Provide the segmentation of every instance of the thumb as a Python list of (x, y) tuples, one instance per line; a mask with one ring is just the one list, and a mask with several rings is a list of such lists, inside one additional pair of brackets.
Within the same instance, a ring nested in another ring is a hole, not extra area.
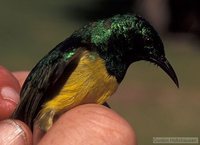
[(32, 134), (29, 128), (23, 122), (16, 120), (5, 120), (0, 122), (0, 145), (31, 145), (32, 143)]

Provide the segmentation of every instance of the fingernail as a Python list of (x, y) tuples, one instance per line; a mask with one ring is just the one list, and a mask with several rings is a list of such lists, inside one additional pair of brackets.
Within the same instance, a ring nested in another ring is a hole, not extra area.
[(17, 91), (10, 87), (3, 87), (1, 90), (1, 94), (3, 98), (4, 99), (9, 100), (17, 104), (18, 104), (20, 97), (18, 93), (16, 92)]
[(21, 127), (14, 121), (12, 120), (4, 120), (6, 121), (1, 121), (0, 124), (0, 145), (26, 145), (27, 143), (25, 134)]

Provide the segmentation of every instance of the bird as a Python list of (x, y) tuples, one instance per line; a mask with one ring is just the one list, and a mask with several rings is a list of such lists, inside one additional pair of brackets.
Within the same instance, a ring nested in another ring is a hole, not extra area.
[(38, 62), (27, 77), (20, 93), (21, 100), (17, 108), (13, 113), (12, 118), (21, 120), (27, 124), (32, 130), (34, 123), (38, 124), (39, 128), (45, 132), (50, 129), (57, 118), (65, 112), (79, 105), (92, 103), (99, 104), (104, 104), (109, 97), (113, 95), (122, 81), (129, 66), (133, 63), (142, 60), (152, 62), (164, 70), (178, 87), (179, 85), (177, 76), (173, 68), (165, 56), (164, 45), (159, 35), (150, 23), (141, 16), (134, 14), (119, 14), (112, 17), (92, 22), (73, 32), (70, 36), (60, 43)]

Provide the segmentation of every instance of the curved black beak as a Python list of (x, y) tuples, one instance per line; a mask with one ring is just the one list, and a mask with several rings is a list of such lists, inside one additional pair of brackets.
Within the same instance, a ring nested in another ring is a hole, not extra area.
[(173, 68), (166, 58), (164, 57), (160, 57), (162, 58), (155, 58), (157, 59), (153, 58), (150, 58), (150, 62), (151, 61), (156, 64), (160, 67), (166, 72), (176, 85), (179, 89), (179, 84), (178, 79), (175, 72)]

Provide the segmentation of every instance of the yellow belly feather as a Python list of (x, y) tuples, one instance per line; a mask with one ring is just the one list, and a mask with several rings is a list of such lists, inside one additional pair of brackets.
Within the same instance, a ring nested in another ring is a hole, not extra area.
[(81, 104), (92, 103), (103, 104), (108, 98), (110, 96), (115, 92), (118, 86), (117, 79), (113, 76), (109, 75), (106, 69), (105, 62), (97, 54), (86, 51), (84, 51), (80, 60), (76, 68), (69, 77), (65, 84), (61, 90), (58, 95), (51, 100), (44, 104), (42, 109), (39, 114), (38, 120), (41, 128), (43, 128), (43, 130), (47, 130), (51, 127), (52, 123), (52, 120), (55, 114), (59, 114)]

